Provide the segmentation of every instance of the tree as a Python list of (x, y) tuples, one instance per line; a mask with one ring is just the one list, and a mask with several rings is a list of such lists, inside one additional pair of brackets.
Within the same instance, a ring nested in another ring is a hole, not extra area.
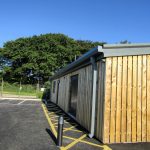
[[(98, 45), (102, 45), (104, 43), (87, 41), (75, 40), (65, 35), (61, 34), (44, 34), (46, 35), (42, 35), (25, 38), (20, 38), (14, 41), (10, 41), (5, 43), (3, 48), (1, 49), (1, 53), (6, 60), (11, 62), (11, 67), (7, 67), (5, 79), (11, 82), (12, 81), (20, 81), (20, 78), (22, 78), (22, 82), (25, 83), (32, 82), (32, 83), (36, 82), (37, 78), (41, 79), (45, 82), (55, 71), (65, 66), (65, 65), (74, 61), (75, 56), (79, 57), (80, 56), (88, 50)], [(32, 72), (33, 76), (30, 76), (31, 70)]]
[(127, 40), (124, 40), (119, 43), (121, 44), (130, 44), (132, 43)]

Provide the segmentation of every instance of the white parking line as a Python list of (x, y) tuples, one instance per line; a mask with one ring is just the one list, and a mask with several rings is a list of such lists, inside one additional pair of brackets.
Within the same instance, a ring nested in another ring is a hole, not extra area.
[(0, 103), (0, 106), (6, 105), (10, 105), (11, 107), (11, 105), (20, 106), (27, 106), (25, 105), (30, 106), (36, 106), (40, 105), (40, 103), (38, 104), (19, 104), (21, 105), (16, 104), (6, 103)]
[(27, 100), (24, 100), (20, 102), (17, 104), (19, 105), (25, 102)]

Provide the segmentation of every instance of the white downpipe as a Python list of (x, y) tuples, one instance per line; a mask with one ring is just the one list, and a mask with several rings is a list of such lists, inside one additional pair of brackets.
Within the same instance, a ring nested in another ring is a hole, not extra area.
[(91, 127), (89, 136), (91, 139), (94, 135), (95, 129), (95, 117), (96, 113), (95, 115), (96, 111), (96, 95), (97, 81), (97, 65), (94, 57), (91, 57), (92, 69), (92, 79), (93, 83), (92, 84), (92, 104), (91, 119)]

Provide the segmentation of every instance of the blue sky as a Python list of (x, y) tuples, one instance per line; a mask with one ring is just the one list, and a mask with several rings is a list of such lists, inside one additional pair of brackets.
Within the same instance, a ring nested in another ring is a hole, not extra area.
[(49, 33), (62, 33), (67, 35), (73, 38), (81, 40), (104, 41), (108, 43), (117, 43), (123, 40), (127, 40), (134, 43), (145, 42), (150, 42), (150, 0), (0, 0), (0, 47), (2, 47), (4, 42), (10, 40), (14, 40), (20, 37), (25, 37), (42, 34)]

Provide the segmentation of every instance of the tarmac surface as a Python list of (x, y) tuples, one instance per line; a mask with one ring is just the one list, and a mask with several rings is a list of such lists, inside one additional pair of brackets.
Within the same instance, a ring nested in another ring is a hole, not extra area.
[[(6, 99), (8, 100), (2, 99), (4, 100), (0, 100), (0, 150), (59, 150), (57, 149), (66, 150), (105, 150), (150, 150), (150, 143), (146, 143), (124, 144), (114, 144), (104, 145), (99, 141), (95, 139), (90, 139), (88, 136), (88, 132), (72, 119), (64, 112), (59, 107), (52, 103), (50, 103), (47, 105), (42, 104), (42, 102), (34, 100), (24, 100)], [(62, 147), (58, 148), (56, 145), (57, 129), (58, 119), (60, 115), (64, 117), (64, 121), (63, 140)]]
[(54, 142), (49, 135), (47, 131), (48, 128), (49, 130), (49, 125), (46, 119), (45, 118), (41, 105), (40, 101), (20, 100), (16, 100), (12, 99), (14, 100), (0, 100), (0, 150), (56, 150), (58, 149), (55, 144)]
[(69, 149), (72, 150), (113, 150), (150, 150), (150, 143), (132, 143), (110, 144), (104, 144), (97, 140), (98, 139), (92, 138), (92, 139), (88, 137), (88, 132), (83, 128), (67, 114), (56, 105), (55, 104), (50, 102), (45, 107), (46, 113), (48, 114), (48, 118), (51, 130), (54, 135), (55, 136), (56, 136), (57, 128), (57, 122), (58, 118), (60, 115), (64, 117), (64, 123), (63, 140), (63, 144), (61, 148), (63, 150)]

